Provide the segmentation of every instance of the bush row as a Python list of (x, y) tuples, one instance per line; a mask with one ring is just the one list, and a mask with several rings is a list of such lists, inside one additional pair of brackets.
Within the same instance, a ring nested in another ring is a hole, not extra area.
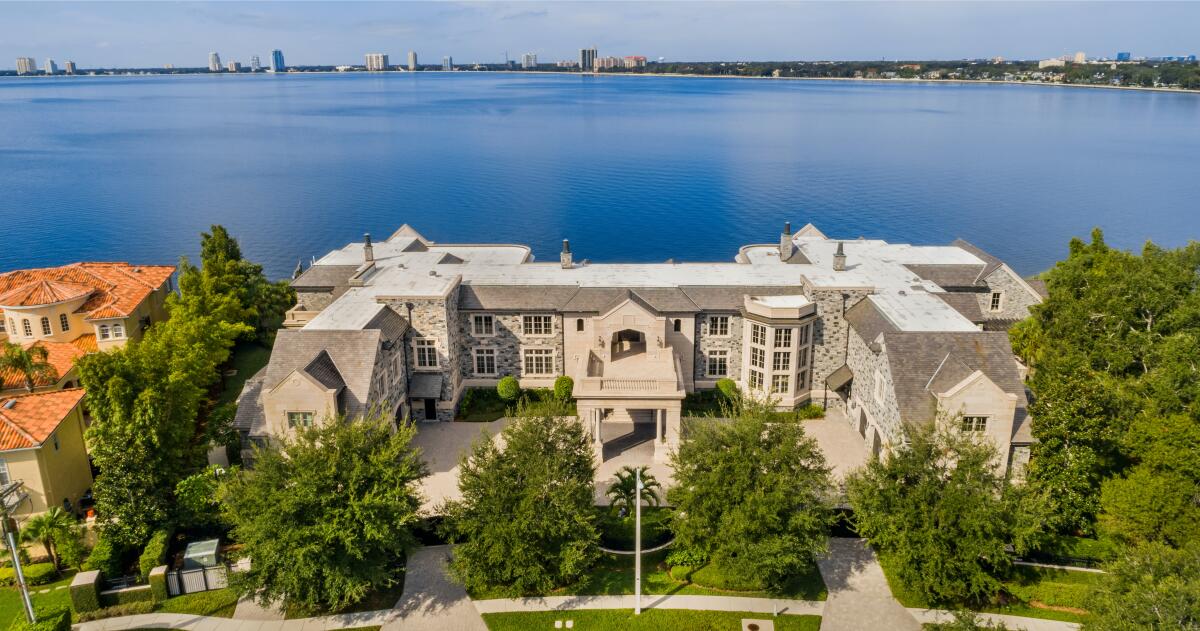
[(148, 586), (139, 586), (106, 593), (102, 593), (98, 596), (101, 607), (110, 607), (142, 602), (153, 602), (153, 590)]
[[(34, 563), (36, 564), (23, 565), (22, 568), (27, 584), (33, 586), (41, 585), (52, 582), (57, 576), (58, 572), (52, 563)], [(0, 586), (7, 587), (15, 585), (16, 581), (15, 570), (11, 567), (0, 568)]]
[(78, 612), (78, 622), (84, 622), (114, 617), (151, 613), (154, 608), (154, 603), (147, 601), (142, 602), (136, 602), (112, 606), (92, 611), (82, 612)]

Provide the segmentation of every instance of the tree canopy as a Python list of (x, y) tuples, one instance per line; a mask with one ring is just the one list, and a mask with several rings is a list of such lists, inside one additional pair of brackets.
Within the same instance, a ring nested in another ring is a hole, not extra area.
[(11, 370), (20, 374), (23, 379), (25, 388), (31, 393), (37, 385), (42, 385), (46, 382), (52, 382), (58, 378), (57, 371), (48, 361), (49, 352), (45, 347), (36, 345), (24, 348), (19, 345), (5, 341), (0, 356), (0, 372)]
[[(1193, 464), (1200, 460), (1200, 367), (1194, 359), (1200, 355), (1200, 242), (1170, 251), (1148, 242), (1139, 255), (1109, 247), (1097, 229), (1089, 242), (1073, 239), (1067, 257), (1044, 275), (1050, 296), (1011, 331), (1015, 349), (1030, 363), (1034, 444), (1028, 474), (1029, 484), (1048, 498), (1047, 526), (1057, 532), (1093, 531), (1098, 517), (1110, 534), (1130, 541), (1160, 539), (1181, 543), (1183, 532), (1195, 532), (1200, 510), (1191, 499), (1200, 495), (1200, 470)], [(1154, 485), (1155, 493), (1136, 492), (1144, 484)]]
[(1012, 536), (1014, 511), (1005, 495), (1006, 482), (996, 467), (997, 453), (991, 445), (953, 430), (953, 423), (942, 422), (909, 429), (909, 443), (894, 451), (887, 460), (873, 460), (849, 476), (846, 485), (859, 533), (896, 564), (900, 580), (933, 603), (984, 602), (999, 590), (996, 575), (1007, 570), (1010, 562), (1005, 548)]
[(1161, 631), (1188, 631), (1200, 628), (1200, 546), (1193, 542), (1183, 549), (1173, 549), (1161, 543), (1149, 543), (1129, 549), (1123, 556), (1107, 567), (1107, 573), (1098, 588), (1089, 599), (1087, 606), (1092, 615), (1084, 622), (1084, 631), (1134, 631), (1146, 629)]
[(502, 448), (487, 436), (481, 437), (462, 461), (458, 483), (463, 499), (445, 504), (448, 532), (458, 540), (450, 570), (455, 578), (470, 590), (500, 589), (519, 595), (543, 594), (580, 579), (599, 557), (599, 530), (594, 503), (594, 467), (592, 445), (579, 422), (551, 414), (520, 416), (501, 432)]
[(376, 410), (361, 420), (338, 419), (321, 426), (303, 429), (293, 438), (283, 439), (277, 446), (255, 450), (253, 470), (228, 473), (220, 489), (222, 513), (252, 564), (250, 570), (233, 574), (233, 588), (264, 603), (282, 601), (286, 608), (307, 613), (339, 611), (362, 600), (373, 590), (387, 587), (398, 581), (404, 555), (417, 543), (412, 532), (421, 503), (418, 484), (428, 473), (419, 451), (410, 444), (416, 428), (407, 422), (395, 429), (381, 411)]
[(710, 559), (714, 564), (737, 576), (758, 578), (769, 587), (777, 587), (812, 563), (815, 555), (823, 551), (832, 517), (830, 471), (815, 441), (806, 435), (800, 422), (770, 422), (766, 405), (743, 404), (741, 416), (731, 421), (707, 421), (691, 426), (686, 440), (672, 456), (675, 484), (667, 493), (676, 510), (670, 524), (676, 538), (676, 547)]

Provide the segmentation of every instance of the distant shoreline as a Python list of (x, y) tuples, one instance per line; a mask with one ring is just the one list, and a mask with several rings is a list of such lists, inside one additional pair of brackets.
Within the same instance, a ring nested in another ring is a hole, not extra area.
[(477, 74), (548, 75), (608, 78), (623, 77), (703, 78), (794, 81), (822, 81), (887, 84), (892, 83), (1010, 85), (1102, 89), (1167, 93), (1200, 94), (1200, 90), (1180, 88), (1105, 85), (1072, 83), (999, 80), (951, 79), (829, 77), (781, 77), (680, 73), (637, 73), (631, 72), (609, 73), (587, 73), (564, 71), (519, 71), (515, 70), (461, 71), (430, 70), (412, 71), (393, 70), (381, 71), (359, 71), (314, 70), (307, 71), (276, 73), (158, 73), (140, 74), (136, 73), (116, 74), (34, 75), (7, 75), (0, 78), (35, 79), (113, 78), (148, 77), (179, 77), (307, 75), (412, 74), (454, 74), (458, 73)]

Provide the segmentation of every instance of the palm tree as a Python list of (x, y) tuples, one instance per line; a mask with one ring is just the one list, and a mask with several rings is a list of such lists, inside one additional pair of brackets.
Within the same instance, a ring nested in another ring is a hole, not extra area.
[(636, 468), (626, 465), (616, 472), (613, 483), (606, 492), (606, 496), (610, 499), (612, 508), (618, 510), (623, 509), (627, 515), (633, 512), (637, 496), (636, 487), (636, 477), (639, 471), (642, 483), (641, 499), (653, 506), (658, 506), (660, 500), (655, 490), (661, 491), (661, 486), (645, 465)]
[(58, 376), (54, 367), (48, 363), (48, 350), (42, 346), (31, 346), (26, 349), (17, 344), (5, 342), (0, 359), (0, 371), (13, 370), (21, 373), (24, 379), (26, 389), (32, 392), (38, 381), (55, 381)]
[(71, 529), (75, 527), (75, 518), (60, 508), (55, 506), (48, 511), (30, 519), (20, 531), (20, 537), (22, 541), (35, 541), (41, 543), (50, 556), (55, 568), (59, 568), (59, 561), (56, 546), (56, 541), (62, 541), (66, 536), (70, 536)]

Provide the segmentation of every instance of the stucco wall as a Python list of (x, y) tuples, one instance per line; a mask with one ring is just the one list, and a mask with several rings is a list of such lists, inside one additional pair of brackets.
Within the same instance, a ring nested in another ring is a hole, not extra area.
[(262, 397), (264, 417), (267, 425), (267, 434), (278, 437), (292, 436), (296, 429), (287, 427), (287, 412), (312, 412), (314, 416), (314, 425), (324, 424), (337, 415), (337, 403), (334, 393), (296, 371), (272, 390), (263, 393)]
[[(22, 481), (29, 497), (28, 511), (33, 514), (42, 513), (50, 507), (62, 507), (63, 498), (70, 500), (73, 507), (77, 507), (79, 499), (92, 484), (92, 480), (82, 433), (82, 417), (80, 408), (76, 407), (46, 441), (42, 447), (0, 452), (0, 458), (7, 463), (10, 479)], [(55, 451), (53, 435), (58, 437), (59, 448)]]

